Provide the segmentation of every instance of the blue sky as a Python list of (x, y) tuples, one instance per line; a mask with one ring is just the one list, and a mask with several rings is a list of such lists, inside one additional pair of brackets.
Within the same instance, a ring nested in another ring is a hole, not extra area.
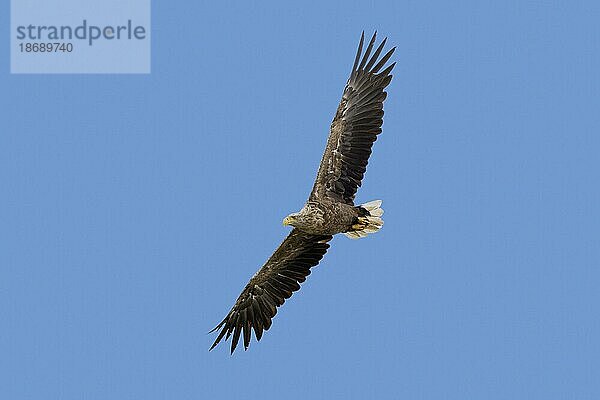
[[(8, 40), (0, 41), (1, 54), (0, 213), (0, 398), (11, 399), (374, 398), (446, 399), (596, 399), (600, 397), (599, 236), (600, 121), (598, 116), (600, 55), (597, 2), (391, 2), (311, 2), (295, 6), (272, 2), (231, 5), (154, 2), (152, 12), (152, 75), (9, 75)], [(281, 218), (301, 207), (312, 185), (330, 123), (352, 63), (361, 30), (377, 30), (397, 47), (395, 77), (388, 89), (384, 130), (376, 145), (358, 201), (384, 199), (386, 225), (379, 233), (356, 242), (337, 236), (329, 252), (301, 289), (284, 305), (261, 342), (230, 357), (226, 345), (207, 352), (214, 337), (206, 334), (224, 316), (247, 281), (287, 234)], [(8, 13), (0, 13), (0, 22), (8, 27)]]

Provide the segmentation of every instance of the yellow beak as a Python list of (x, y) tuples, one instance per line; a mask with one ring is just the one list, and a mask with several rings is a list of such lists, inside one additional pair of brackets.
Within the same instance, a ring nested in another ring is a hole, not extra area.
[(283, 219), (283, 226), (286, 226), (291, 225), (292, 221), (293, 221), (292, 217), (288, 216)]

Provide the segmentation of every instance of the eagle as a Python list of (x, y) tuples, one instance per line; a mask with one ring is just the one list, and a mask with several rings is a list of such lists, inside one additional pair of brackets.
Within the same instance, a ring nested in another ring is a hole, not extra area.
[(250, 280), (227, 315), (211, 332), (221, 330), (209, 350), (213, 349), (223, 338), (228, 339), (232, 335), (230, 351), (234, 352), (242, 335), (245, 351), (250, 343), (252, 329), (257, 341), (261, 339), (263, 332), (269, 329), (278, 309), (300, 286), (326, 253), (333, 235), (341, 233), (352, 239), (362, 238), (379, 230), (383, 226), (381, 199), (354, 206), (354, 198), (364, 176), (373, 144), (382, 131), (383, 115), (383, 103), (387, 95), (385, 89), (390, 83), (395, 62), (385, 67), (396, 47), (389, 50), (380, 58), (386, 42), (386, 37), (372, 53), (378, 32), (374, 33), (363, 54), (364, 31), (361, 36), (353, 66), (333, 121), (314, 185), (307, 201), (301, 210), (284, 218), (283, 225), (291, 225), (293, 229), (273, 254)]

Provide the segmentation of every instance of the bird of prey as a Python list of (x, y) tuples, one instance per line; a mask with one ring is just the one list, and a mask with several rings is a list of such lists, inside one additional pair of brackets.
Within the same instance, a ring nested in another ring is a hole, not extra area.
[(253, 329), (257, 342), (261, 339), (263, 332), (269, 329), (278, 308), (297, 290), (325, 254), (333, 235), (340, 233), (354, 239), (362, 238), (379, 230), (383, 224), (381, 199), (355, 206), (354, 199), (365, 173), (373, 142), (382, 131), (383, 103), (387, 95), (384, 90), (390, 83), (395, 62), (384, 68), (396, 48), (387, 51), (380, 59), (387, 38), (372, 52), (376, 39), (376, 31), (363, 53), (364, 35), (363, 31), (351, 72), (331, 126), (326, 146), (313, 188), (305, 205), (300, 211), (289, 215), (283, 221), (283, 225), (290, 225), (294, 228), (265, 264), (250, 280), (227, 315), (211, 332), (220, 331), (210, 350), (214, 348), (223, 338), (227, 339), (233, 334), (230, 350), (232, 354), (243, 334), (244, 349), (248, 349)]

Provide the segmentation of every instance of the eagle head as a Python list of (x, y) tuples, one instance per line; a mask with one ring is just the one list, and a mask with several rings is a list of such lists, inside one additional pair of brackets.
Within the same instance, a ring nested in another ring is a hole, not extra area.
[(299, 213), (292, 213), (284, 218), (283, 221), (283, 225), (286, 226), (290, 225), (293, 226), (297, 226), (298, 221)]

